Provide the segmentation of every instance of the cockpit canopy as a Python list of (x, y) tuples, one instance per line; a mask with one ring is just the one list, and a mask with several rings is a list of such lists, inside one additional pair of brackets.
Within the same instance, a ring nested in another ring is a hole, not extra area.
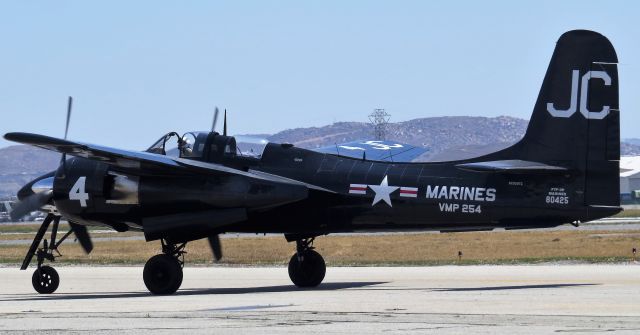
[(261, 138), (249, 136), (224, 136), (214, 132), (188, 132), (181, 136), (175, 132), (168, 133), (155, 142), (147, 151), (153, 153), (176, 157), (199, 160), (214, 162), (219, 162), (222, 158), (239, 156), (249, 158), (260, 159), (268, 141)]
[(244, 135), (235, 136), (236, 141), (237, 155), (245, 157), (261, 158), (264, 151), (266, 147), (269, 142), (266, 139), (259, 137)]

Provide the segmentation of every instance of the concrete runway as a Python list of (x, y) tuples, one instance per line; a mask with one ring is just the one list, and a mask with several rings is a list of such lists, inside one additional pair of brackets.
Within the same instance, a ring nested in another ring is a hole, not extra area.
[(487, 334), (595, 333), (640, 334), (640, 264), (621, 264), (616, 265), (441, 266), (437, 267), (355, 267), (328, 268), (324, 284), (314, 290), (300, 290), (291, 285), (285, 268), (186, 267), (183, 288), (174, 296), (150, 296), (142, 281), (142, 267), (57, 267), (62, 282), (54, 295), (38, 295), (33, 292), (30, 281), (33, 269), (21, 271), (11, 268), (0, 268), (0, 333), (45, 333), (65, 331), (95, 333), (135, 333), (172, 334), (176, 332), (230, 334), (329, 333), (390, 333)]

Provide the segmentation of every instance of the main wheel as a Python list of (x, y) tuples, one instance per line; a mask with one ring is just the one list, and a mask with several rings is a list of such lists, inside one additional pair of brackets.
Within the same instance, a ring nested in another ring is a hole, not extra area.
[(32, 276), (32, 284), (34, 288), (38, 293), (43, 294), (50, 294), (56, 291), (59, 285), (59, 276), (57, 272), (53, 267), (47, 266), (42, 266), (35, 270)]
[(182, 268), (178, 260), (172, 256), (164, 254), (160, 254), (152, 257), (146, 262), (143, 272), (143, 278), (145, 285), (151, 293), (161, 295), (166, 295), (175, 293), (179, 288), (183, 279), (183, 273)]
[(303, 253), (301, 261), (296, 253), (291, 257), (288, 268), (289, 277), (294, 284), (299, 287), (315, 287), (319, 285), (325, 277), (326, 269), (326, 265), (324, 260), (320, 254), (313, 250), (308, 250)]

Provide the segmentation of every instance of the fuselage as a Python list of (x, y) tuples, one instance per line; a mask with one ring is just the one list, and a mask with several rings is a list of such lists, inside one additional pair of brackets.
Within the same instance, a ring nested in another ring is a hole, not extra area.
[(335, 195), (312, 190), (309, 199), (288, 205), (266, 214), (277, 221), (289, 221), (286, 226), (306, 226), (308, 222), (314, 222), (316, 226), (325, 227), (330, 231), (347, 231), (370, 230), (386, 231), (409, 230), (435, 230), (450, 231), (481, 230), (502, 227), (510, 229), (544, 227), (590, 220), (595, 218), (584, 204), (584, 191), (578, 188), (580, 175), (572, 172), (560, 175), (510, 174), (471, 172), (455, 167), (458, 162), (414, 163), (394, 163), (370, 161), (319, 153), (297, 148), (284, 148), (274, 144), (266, 149), (261, 162), (255, 169), (284, 176), (334, 191)]
[[(310, 186), (308, 194), (300, 200), (273, 206), (260, 206), (259, 199), (273, 197), (273, 190), (265, 191), (269, 186), (250, 185), (238, 178), (213, 175), (163, 175), (150, 172), (134, 177), (129, 171), (84, 158), (72, 158), (66, 166), (67, 182), (57, 182), (56, 205), (62, 214), (84, 224), (103, 224), (119, 230), (137, 229), (144, 230), (146, 218), (212, 211), (243, 206), (248, 206), (247, 219), (216, 228), (217, 232), (281, 233), (296, 235), (318, 235), (338, 232), (427, 230), (456, 231), (548, 227), (588, 220), (611, 214), (591, 211), (584, 204), (584, 192), (579, 187), (580, 174), (570, 172), (561, 175), (509, 174), (473, 172), (457, 168), (454, 162), (416, 163), (395, 163), (371, 161), (320, 153), (287, 145), (269, 143), (260, 158), (229, 157), (217, 162), (244, 171), (266, 173), (302, 182)], [(69, 200), (68, 193), (79, 176), (86, 176), (90, 203), (87, 207), (79, 207), (78, 202)], [(123, 193), (114, 199), (114, 190)]]

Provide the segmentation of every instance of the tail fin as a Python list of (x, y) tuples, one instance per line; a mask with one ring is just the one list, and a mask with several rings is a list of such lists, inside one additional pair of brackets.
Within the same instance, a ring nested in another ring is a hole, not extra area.
[(575, 30), (563, 34), (558, 41), (549, 66), (524, 138), (514, 146), (501, 153), (514, 158), (562, 166), (578, 172), (582, 182), (576, 181), (584, 191), (584, 206), (619, 206), (619, 162), (620, 152), (617, 57), (614, 48), (607, 38), (598, 33), (584, 30)]

